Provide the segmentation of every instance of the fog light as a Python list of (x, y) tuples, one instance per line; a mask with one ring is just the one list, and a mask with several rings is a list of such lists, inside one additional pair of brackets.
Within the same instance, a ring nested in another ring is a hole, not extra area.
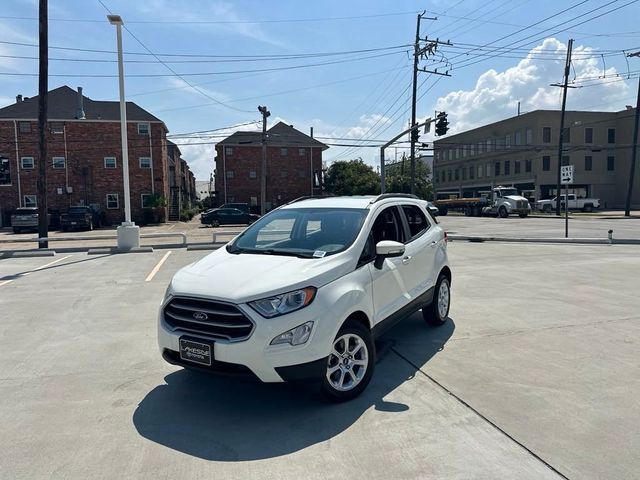
[(313, 320), (305, 323), (279, 335), (273, 339), (270, 343), (272, 345), (282, 344), (299, 345), (304, 344), (309, 338), (312, 330), (313, 324)]

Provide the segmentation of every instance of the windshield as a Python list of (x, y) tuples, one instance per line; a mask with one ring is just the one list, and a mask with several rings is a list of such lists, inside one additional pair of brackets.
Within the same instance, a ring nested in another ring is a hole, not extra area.
[(231, 253), (248, 253), (286, 255), (321, 258), (344, 250), (350, 246), (357, 236), (368, 211), (363, 209), (301, 208), (289, 208), (274, 211), (255, 223), (241, 234), (227, 249)]
[(518, 191), (514, 188), (509, 188), (505, 189), (500, 189), (499, 191), (502, 196), (517, 196), (519, 195)]

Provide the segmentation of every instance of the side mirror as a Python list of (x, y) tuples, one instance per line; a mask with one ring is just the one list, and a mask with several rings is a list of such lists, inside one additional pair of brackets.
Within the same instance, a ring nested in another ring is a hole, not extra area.
[(392, 257), (397, 257), (403, 255), (405, 251), (405, 246), (401, 243), (394, 241), (387, 240), (383, 240), (376, 244), (376, 256), (374, 264), (375, 268), (381, 269), (385, 259)]

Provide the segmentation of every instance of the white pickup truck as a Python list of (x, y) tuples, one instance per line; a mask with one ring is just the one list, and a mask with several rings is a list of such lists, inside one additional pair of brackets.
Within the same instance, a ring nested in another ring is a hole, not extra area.
[[(569, 210), (580, 210), (586, 212), (590, 212), (600, 207), (600, 203), (599, 199), (593, 198), (577, 198), (575, 194), (568, 194), (568, 206)], [(536, 201), (536, 209), (546, 212), (550, 212), (556, 209), (557, 196), (551, 199), (542, 200)], [(560, 203), (561, 209), (564, 209), (567, 196), (563, 194)]]

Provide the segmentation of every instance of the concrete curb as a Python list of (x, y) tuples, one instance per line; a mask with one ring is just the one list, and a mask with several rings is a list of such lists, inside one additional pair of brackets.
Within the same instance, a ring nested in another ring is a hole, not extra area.
[(142, 247), (136, 247), (129, 249), (125, 250), (121, 250), (116, 247), (98, 248), (92, 248), (87, 250), (87, 254), (90, 255), (118, 254), (135, 253), (151, 253), (155, 250), (151, 247), (146, 246)]
[(44, 249), (39, 250), (20, 250), (0, 251), (0, 258), (18, 258), (41, 257), (51, 257), (56, 255), (56, 251), (52, 250)]
[(539, 243), (568, 244), (609, 245), (613, 244), (628, 245), (640, 245), (640, 239), (625, 239), (591, 238), (527, 238), (480, 236), (454, 235), (448, 235), (448, 239), (452, 241), (485, 242), (525, 243)]

